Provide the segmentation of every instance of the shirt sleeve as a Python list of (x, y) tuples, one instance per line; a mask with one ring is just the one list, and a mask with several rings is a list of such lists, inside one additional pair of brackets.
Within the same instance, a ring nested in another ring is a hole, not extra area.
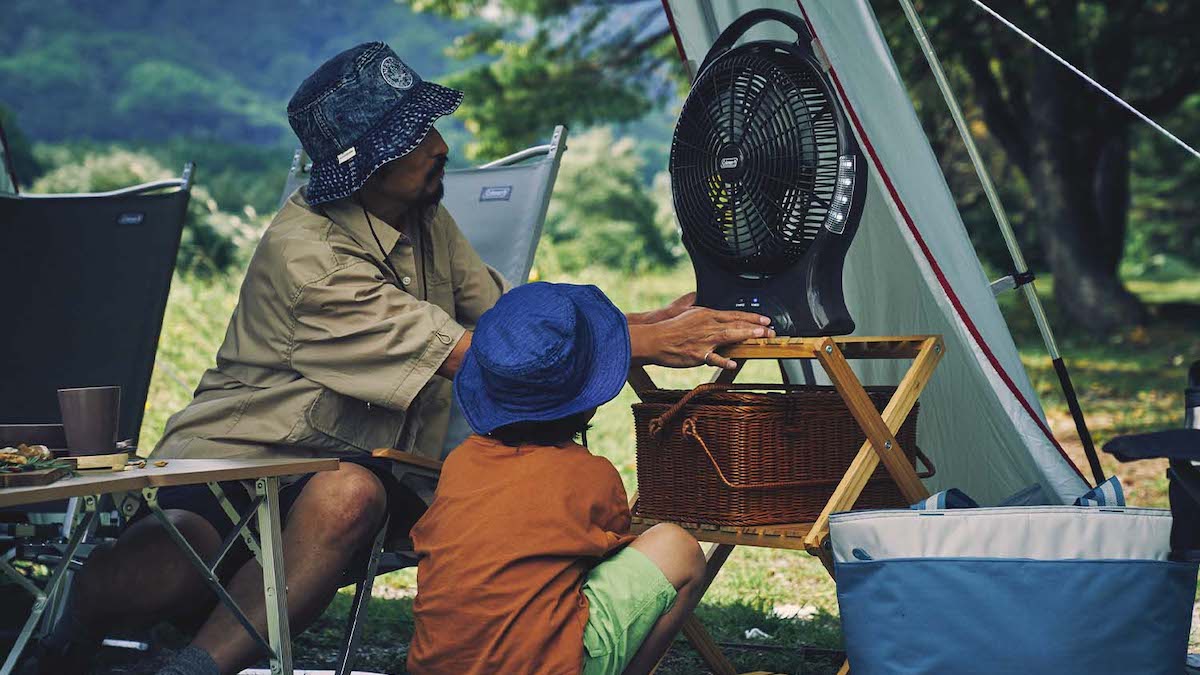
[(511, 285), (498, 271), (484, 263), (448, 212), (443, 209), (440, 214), (449, 232), (451, 259), (451, 269), (457, 317), (463, 325), (472, 328), (476, 325), (480, 316), (494, 305), (502, 294), (510, 289)]
[(594, 512), (596, 518), (595, 525), (608, 532), (623, 536), (629, 533), (631, 526), (631, 514), (628, 502), (628, 498), (618, 471), (612, 463), (603, 457), (593, 456), (593, 460), (597, 466), (593, 483), (596, 489), (596, 503), (598, 507)]
[(420, 300), (387, 282), (376, 266), (362, 259), (302, 287), (292, 306), (293, 336), (290, 357), (290, 366), (305, 377), (342, 394), (394, 410), (405, 410), (436, 373), (466, 330), (436, 305)]

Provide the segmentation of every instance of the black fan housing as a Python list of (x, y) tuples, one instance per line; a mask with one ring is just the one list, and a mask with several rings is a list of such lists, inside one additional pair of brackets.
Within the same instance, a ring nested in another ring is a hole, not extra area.
[[(698, 304), (712, 308), (748, 310), (772, 317), (777, 334), (789, 336), (845, 335), (855, 328), (841, 292), (844, 258), (858, 226), (866, 191), (867, 165), (822, 66), (813, 52), (807, 26), (796, 16), (765, 8), (744, 14), (720, 35), (702, 65), (676, 124), (670, 155), (670, 174), (674, 207), (696, 272)], [(765, 40), (732, 46), (752, 25), (771, 20), (783, 22), (797, 33), (797, 42)]]

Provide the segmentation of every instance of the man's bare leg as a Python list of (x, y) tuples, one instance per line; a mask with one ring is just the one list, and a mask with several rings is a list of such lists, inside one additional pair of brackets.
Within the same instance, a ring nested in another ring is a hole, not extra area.
[[(289, 512), (283, 538), (289, 620), (293, 635), (302, 632), (328, 605), (342, 580), (342, 574), (355, 555), (370, 542), (382, 523), (387, 505), (386, 491), (378, 478), (366, 468), (344, 462), (338, 471), (317, 473), (305, 485)], [(218, 605), (191, 643), (210, 655), (222, 673), (236, 673), (263, 657), (261, 649), (224, 605)], [(236, 574), (229, 585), (230, 594), (262, 634), (266, 635), (266, 619), (261, 566), (252, 558)]]
[(664, 523), (656, 525), (645, 532), (629, 545), (645, 555), (661, 570), (666, 578), (677, 589), (677, 597), (671, 609), (660, 617), (624, 671), (624, 675), (638, 675), (649, 672), (659, 661), (699, 602), (706, 568), (704, 555), (697, 541), (689, 534), (678, 526)]

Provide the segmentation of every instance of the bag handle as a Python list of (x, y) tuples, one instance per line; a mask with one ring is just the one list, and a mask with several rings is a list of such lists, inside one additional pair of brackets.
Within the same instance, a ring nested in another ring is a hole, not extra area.
[[(729, 480), (725, 475), (716, 459), (697, 430), (695, 419), (690, 417), (682, 423), (681, 433), (686, 437), (692, 438), (701, 448), (710, 460), (719, 478), (727, 487), (737, 490), (778, 488), (789, 487), (810, 487), (836, 485), (840, 483), (842, 479), (818, 479), (787, 481), (769, 481), (757, 483), (736, 483)], [(929, 458), (918, 447), (914, 447), (914, 453), (917, 459), (925, 466), (926, 470), (916, 475), (923, 480), (936, 474), (936, 468)]]
[(807, 385), (763, 384), (756, 385), (752, 384), (745, 385), (716, 383), (706, 383), (697, 386), (682, 397), (660, 416), (650, 421), (648, 425), (648, 431), (657, 440), (661, 440), (662, 433), (687, 405), (702, 395), (712, 392), (747, 391), (756, 391), (765, 389), (789, 391), (804, 389)]

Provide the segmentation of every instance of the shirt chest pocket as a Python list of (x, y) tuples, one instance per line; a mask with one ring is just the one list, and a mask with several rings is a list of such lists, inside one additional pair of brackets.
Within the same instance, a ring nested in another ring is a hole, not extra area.
[(405, 414), (343, 395), (325, 388), (309, 408), (305, 416), (309, 426), (337, 446), (345, 446), (367, 452), (380, 448), (391, 447), (396, 442), (405, 421)]

